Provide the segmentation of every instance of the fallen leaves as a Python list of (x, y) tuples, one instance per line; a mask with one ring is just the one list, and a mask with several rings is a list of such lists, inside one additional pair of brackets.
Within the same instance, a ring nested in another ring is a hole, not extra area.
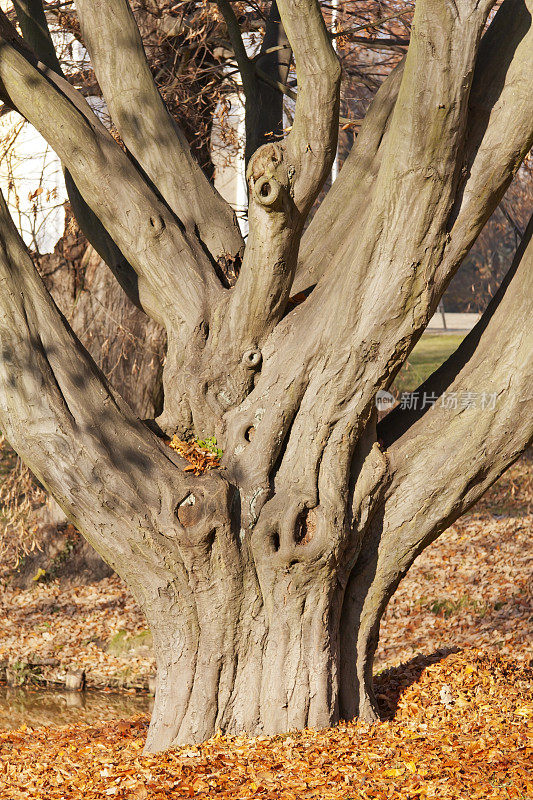
[(114, 576), (89, 586), (60, 585), (57, 581), (44, 584), (39, 582), (27, 590), (6, 586), (0, 587), (0, 662), (12, 669), (17, 664), (22, 678), (34, 664), (38, 669), (38, 683), (64, 684), (67, 671), (73, 668), (84, 668), (88, 687), (95, 688), (111, 687), (120, 688), (147, 688), (149, 676), (155, 673), (155, 663), (149, 647), (139, 647), (130, 651), (124, 648), (123, 652), (110, 646), (123, 632), (125, 641), (141, 642), (146, 631), (146, 621), (130, 593), (118, 577)]
[(405, 662), (421, 651), (427, 653), (451, 646), (489, 648), (526, 658), (532, 655), (531, 617), (533, 597), (531, 579), (533, 560), (533, 461), (531, 453), (525, 455), (503, 475), (468, 515), (460, 519), (419, 556), (391, 600), (382, 621), (375, 665), (377, 669)]
[[(522, 712), (532, 709), (531, 686), (533, 670), (512, 658), (473, 649), (424, 661), (424, 666), (411, 662), (380, 677), (377, 684), (385, 706), (396, 706), (395, 718), (375, 725), (342, 723), (330, 730), (294, 732), (289, 735), (253, 738), (217, 736), (201, 745), (176, 748), (162, 755), (141, 755), (148, 720), (143, 718), (97, 725), (34, 730), (27, 728), (0, 734), (0, 799), (5, 800), (103, 800), (109, 796), (121, 800), (159, 800), (163, 798), (207, 798), (283, 800), (413, 800), (423, 798), (466, 800), (521, 800), (532, 796), (530, 721)], [(467, 707), (444, 707), (439, 699), (439, 690), (446, 683), (457, 697), (461, 692), (468, 699)]]
[[(531, 617), (532, 613), (531, 568), (533, 561), (533, 517), (530, 513), (532, 460), (526, 456), (518, 461), (485, 496), (479, 509), (450, 528), (418, 558), (392, 598), (382, 622), (376, 661), (376, 671), (408, 661), (421, 652), (428, 654), (444, 648), (477, 646), (524, 659), (531, 655)], [(109, 645), (122, 633), (127, 641), (138, 637), (147, 629), (144, 617), (124, 583), (116, 576), (88, 586), (37, 582), (27, 591), (0, 584), (0, 661), (7, 665), (39, 663), (41, 681), (61, 684), (69, 667), (76, 666), (85, 669), (88, 688), (147, 688), (149, 678), (155, 671), (155, 661), (149, 647), (120, 652)], [(508, 511), (505, 499), (512, 490), (516, 516), (494, 516), (501, 511)]]
[[(459, 522), (419, 557), (394, 596), (382, 624), (375, 689), (386, 721), (370, 726), (363, 723), (341, 724), (330, 730), (251, 739), (218, 736), (198, 747), (184, 747), (156, 756), (141, 755), (149, 718), (140, 717), (95, 725), (83, 724), (0, 732), (0, 800), (159, 800), (189, 798), (292, 800), (521, 800), (533, 797), (531, 733), (533, 729), (531, 646), (531, 564), (530, 461), (520, 461), (491, 492), (476, 513)], [(105, 645), (123, 629), (131, 637), (142, 632), (145, 622), (127, 589), (117, 577), (86, 587), (36, 583), (28, 592), (5, 587), (0, 590), (0, 658), (12, 663), (19, 657), (50, 662), (42, 675), (52, 679), (73, 662), (85, 668), (88, 685), (99, 686), (121, 681), (142, 682), (153, 669), (152, 655), (111, 654)], [(506, 504), (512, 490), (515, 516)]]

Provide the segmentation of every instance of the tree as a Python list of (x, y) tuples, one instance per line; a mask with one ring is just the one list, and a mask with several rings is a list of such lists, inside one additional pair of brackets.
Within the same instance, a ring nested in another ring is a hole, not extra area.
[[(274, 733), (304, 726), (326, 726), (341, 718), (378, 718), (372, 687), (372, 664), (382, 611), (415, 557), (474, 502), (532, 441), (531, 281), (531, 221), (510, 270), (484, 316), (456, 352), (421, 388), (425, 398), (418, 408), (398, 407), (377, 424), (375, 394), (390, 384), (426, 326), (447, 285), (503, 195), (533, 141), (531, 0), (505, 0), (492, 16), (493, 0), (417, 1), (408, 53), (381, 86), (338, 178), (304, 232), (307, 216), (331, 169), (338, 135), (340, 67), (317, 0), (279, 0), (266, 22), (265, 36), (287, 37), (263, 55), (277, 58), (291, 46), (299, 81), (292, 130), (281, 139), (282, 109), (278, 102), (278, 127), (261, 125), (265, 103), (230, 4), (220, 2), (236, 44), (245, 89), (249, 136), (259, 136), (247, 168), (250, 231), (245, 247), (232, 214), (193, 159), (182, 132), (167, 113), (146, 62), (138, 30), (127, 0), (76, 0), (82, 35), (125, 151), (94, 116), (70, 84), (36, 57), (3, 15), (0, 20), (1, 98), (35, 125), (60, 156), (81, 199), (75, 207), (78, 218), (126, 292), (167, 331), (163, 411), (154, 423), (142, 423), (106, 381), (52, 303), (3, 204), (0, 225), (0, 425), (15, 449), (90, 542), (130, 585), (152, 629), (158, 665), (157, 691), (146, 749), (205, 739), (217, 730)], [(215, 436), (223, 451), (222, 466), (198, 475), (167, 443), (177, 433), (181, 440)], [(224, 276), (228, 264), (241, 264), (234, 286)], [(306, 300), (295, 307), (288, 298), (313, 286)], [(24, 0), (38, 20), (39, 3)]]

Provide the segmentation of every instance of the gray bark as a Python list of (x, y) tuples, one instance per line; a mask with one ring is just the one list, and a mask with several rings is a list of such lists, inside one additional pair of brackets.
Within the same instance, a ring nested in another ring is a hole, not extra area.
[[(0, 424), (14, 447), (86, 537), (131, 586), (152, 627), (158, 662), (156, 702), (147, 744), (149, 751), (207, 738), (217, 730), (255, 734), (331, 724), (343, 717), (376, 718), (370, 672), (381, 613), (413, 558), (474, 502), (531, 441), (531, 226), (503, 289), (476, 330), (428, 385), (438, 398), (445, 390), (495, 392), (502, 401), (472, 413), (438, 406), (412, 419), (396, 414), (376, 426), (375, 392), (389, 386), (429, 320), (447, 284), (511, 180), (533, 139), (531, 0), (505, 0), (482, 39), (492, 2), (418, 0), (407, 58), (378, 93), (355, 148), (332, 191), (302, 239), (305, 221), (330, 169), (337, 142), (340, 70), (316, 0), (278, 0), (277, 6), (295, 61), (299, 84), (293, 129), (284, 140), (263, 145), (251, 155), (247, 171), (250, 231), (237, 284), (229, 289), (219, 280), (212, 255), (180, 215), (185, 199), (178, 188), (193, 178), (187, 154), (173, 149), (177, 175), (161, 175), (160, 147), (181, 148), (181, 138), (172, 138), (147, 73), (140, 42), (125, 4), (118, 4), (121, 30), (100, 2), (102, 33), (97, 31), (90, 2), (77, 4), (102, 84), (146, 93), (148, 112), (139, 127), (129, 125), (121, 92), (108, 99), (143, 169), (123, 152), (80, 103), (68, 85), (36, 63), (3, 19), (0, 69), (1, 95), (30, 119), (56, 147), (86, 201), (137, 273), (141, 305), (166, 329), (168, 348), (164, 371), (164, 408), (155, 425), (145, 426), (105, 380), (49, 298), (3, 205), (0, 216)], [(221, 469), (196, 477), (154, 431), (182, 436), (216, 436), (224, 451)], [(121, 55), (105, 61), (106, 30), (112, 38), (125, 36), (140, 77), (138, 86)], [(317, 283), (305, 302), (290, 311), (291, 288)], [(156, 118), (166, 132), (162, 142), (148, 141)]]
[[(83, 39), (89, 51), (94, 69), (111, 115), (124, 143), (179, 220), (191, 238), (197, 237), (211, 255), (215, 262), (224, 263), (235, 259), (243, 244), (235, 216), (207, 179), (192, 155), (184, 135), (168, 112), (155, 86), (144, 51), (139, 31), (127, 0), (82, 0), (77, 4)], [(107, 26), (101, 27), (99, 21), (106, 18)], [(114, 44), (109, 48), (110, 37)]]
[(281, 20), (276, 0), (272, 2), (268, 16), (265, 22), (265, 32), (258, 57), (253, 61), (248, 55), (240, 29), (238, 20), (229, 0), (218, 0), (218, 5), (226, 23), (228, 33), (242, 78), (245, 97), (245, 124), (246, 128), (245, 159), (246, 165), (258, 148), (269, 141), (275, 141), (283, 138), (283, 106), (284, 94), (277, 87), (286, 85), (292, 56), (292, 50)]

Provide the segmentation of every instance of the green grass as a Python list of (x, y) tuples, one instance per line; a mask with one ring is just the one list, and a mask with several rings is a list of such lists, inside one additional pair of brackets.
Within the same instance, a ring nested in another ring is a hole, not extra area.
[(152, 647), (152, 637), (150, 631), (143, 630), (136, 634), (129, 634), (126, 630), (122, 629), (115, 634), (107, 643), (106, 651), (112, 655), (119, 656), (131, 651), (135, 652), (141, 646)]
[(467, 596), (463, 596), (457, 599), (446, 598), (433, 601), (428, 607), (430, 612), (437, 616), (441, 616), (446, 619), (458, 614), (464, 610), (471, 611), (477, 615), (483, 617), (487, 611), (487, 606)]
[(464, 337), (463, 335), (449, 334), (431, 334), (424, 334), (411, 353), (394, 382), (394, 389), (399, 393), (413, 391), (435, 371), (451, 354), (458, 346)]

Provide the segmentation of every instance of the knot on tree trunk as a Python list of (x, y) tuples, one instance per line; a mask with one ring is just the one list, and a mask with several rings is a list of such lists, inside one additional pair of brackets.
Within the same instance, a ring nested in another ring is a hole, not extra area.
[(288, 201), (291, 195), (291, 179), (294, 171), (286, 166), (283, 146), (275, 143), (269, 143), (259, 148), (251, 159), (247, 171), (247, 179), (251, 198), (260, 206), (269, 211), (288, 211)]

